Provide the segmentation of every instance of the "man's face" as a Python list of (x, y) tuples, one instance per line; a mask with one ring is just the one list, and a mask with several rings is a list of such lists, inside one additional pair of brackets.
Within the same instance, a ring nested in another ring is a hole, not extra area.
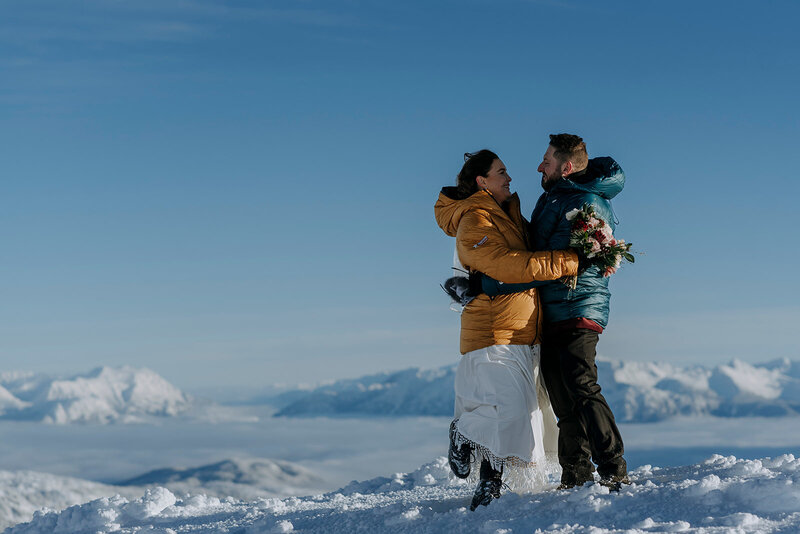
[(542, 188), (547, 191), (559, 180), (563, 177), (566, 164), (559, 161), (554, 155), (555, 150), (553, 146), (549, 146), (543, 157), (543, 160), (538, 167), (537, 171), (542, 173)]

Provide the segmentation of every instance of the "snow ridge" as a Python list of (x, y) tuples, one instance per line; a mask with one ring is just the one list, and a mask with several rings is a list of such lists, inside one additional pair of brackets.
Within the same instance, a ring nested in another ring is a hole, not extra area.
[[(597, 364), (603, 392), (619, 422), (653, 422), (680, 415), (712, 415), (724, 417), (753, 416), (779, 416), (800, 414), (800, 362), (783, 359), (760, 364), (751, 364), (736, 360), (710, 369), (702, 366), (679, 367), (666, 363), (619, 361), (599, 358)], [(431, 370), (409, 369), (392, 373), (382, 373), (355, 379), (342, 380), (310, 390), (295, 390), (277, 396), (272, 400), (280, 409), (276, 416), (365, 415), (424, 415), (447, 416), (452, 414), (454, 398), (453, 389), (455, 364)]]
[(176, 416), (189, 410), (193, 405), (194, 399), (183, 392), (149, 369), (124, 366), (119, 368), (99, 367), (88, 373), (65, 378), (39, 374), (14, 372), (0, 373), (0, 419), (35, 421), (60, 424), (83, 423), (139, 422), (146, 416)]
[(736, 531), (742, 533), (797, 532), (800, 525), (800, 461), (789, 455), (752, 461), (715, 455), (701, 464), (671, 468), (644, 466), (630, 473), (633, 483), (614, 494), (596, 483), (566, 491), (551, 489), (538, 493), (507, 493), (487, 507), (470, 513), (467, 508), (473, 487), (449, 477), (446, 458), (439, 458), (410, 474), (399, 474), (350, 485), (334, 493), (301, 498), (269, 499), (247, 502), (196, 495), (181, 500), (165, 488), (148, 489), (141, 498), (130, 501), (120, 496), (103, 498), (59, 512), (38, 512), (31, 522), (10, 527), (5, 534), (51, 534), (89, 532), (100, 534), (145, 532), (238, 533), (300, 532), (333, 534), (357, 532), (428, 533), (473, 532), (532, 532), (612, 534), (622, 532), (688, 532), (707, 534)]
[(325, 485), (324, 480), (315, 473), (293, 462), (260, 458), (234, 458), (207, 465), (190, 468), (166, 468), (154, 470), (139, 476), (117, 483), (118, 486), (167, 486), (171, 492), (181, 495), (196, 493), (200, 491), (215, 496), (229, 496), (239, 499), (255, 499), (261, 497), (304, 495), (316, 492)]

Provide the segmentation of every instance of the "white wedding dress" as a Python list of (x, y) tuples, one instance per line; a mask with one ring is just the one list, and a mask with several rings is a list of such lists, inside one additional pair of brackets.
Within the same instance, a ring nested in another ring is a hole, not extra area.
[[(547, 475), (558, 471), (557, 451), (558, 427), (540, 372), (540, 345), (495, 345), (467, 353), (462, 356), (456, 371), (454, 416), (456, 428), (456, 445), (469, 444), (474, 450), (471, 479), (477, 480), (481, 460), (488, 460), (494, 469), (503, 472), (504, 481), (515, 491), (539, 490), (548, 484)], [(456, 272), (464, 271), (456, 255), (454, 260)]]

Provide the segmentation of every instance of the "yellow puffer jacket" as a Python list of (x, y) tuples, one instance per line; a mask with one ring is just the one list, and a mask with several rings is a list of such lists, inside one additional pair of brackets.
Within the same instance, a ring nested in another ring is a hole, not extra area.
[[(521, 214), (519, 197), (515, 194), (508, 201), (508, 213), (502, 209), (488, 191), (479, 191), (465, 199), (457, 199), (456, 187), (446, 187), (441, 192), (434, 208), (437, 222), (446, 234), (455, 237), (458, 256), (462, 264), (468, 269), (482, 272), (505, 283), (523, 283), (535, 280), (550, 280), (577, 274), (578, 264), (577, 254), (570, 251), (553, 251), (531, 252), (527, 250), (526, 223)], [(494, 345), (539, 343), (542, 318), (538, 295), (535, 289), (491, 298), (484, 294), (479, 295), (466, 306), (461, 316), (461, 334), (460, 349), (462, 354)]]

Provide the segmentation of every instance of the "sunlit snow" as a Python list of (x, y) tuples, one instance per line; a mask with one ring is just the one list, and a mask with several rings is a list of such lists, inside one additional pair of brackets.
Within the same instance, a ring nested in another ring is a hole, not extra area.
[(744, 460), (716, 455), (697, 465), (661, 469), (655, 466), (644, 466), (632, 472), (632, 484), (615, 493), (596, 483), (566, 491), (550, 490), (538, 493), (507, 493), (487, 507), (470, 513), (467, 508), (473, 488), (450, 477), (446, 459), (441, 457), (411, 473), (382, 477), (348, 486), (328, 494), (300, 498), (264, 499), (249, 502), (198, 495), (181, 499), (162, 487), (148, 490), (140, 497), (132, 500), (117, 496), (103, 498), (56, 513), (38, 513), (31, 522), (7, 529), (7, 534), (53, 534), (91, 531), (98, 534), (152, 532), (175, 533), (240, 533), (299, 532), (327, 534), (362, 532), (433, 533), (472, 532), (508, 533), (512, 532), (605, 533), (640, 532), (751, 533), (792, 532), (800, 529), (800, 462), (791, 455), (755, 460)]

